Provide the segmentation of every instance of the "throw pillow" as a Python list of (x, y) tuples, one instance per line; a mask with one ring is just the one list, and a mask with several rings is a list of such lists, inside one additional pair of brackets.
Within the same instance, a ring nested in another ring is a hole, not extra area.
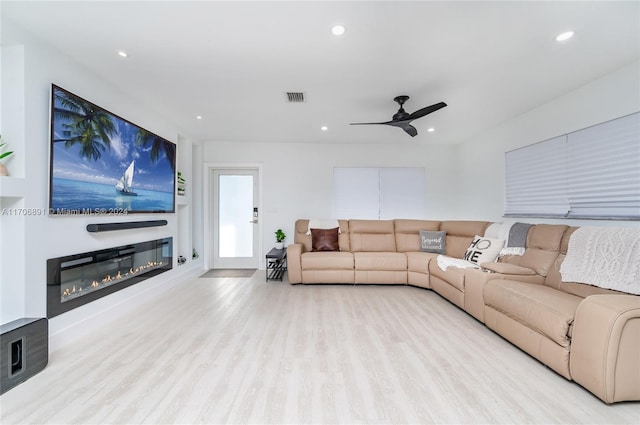
[(420, 252), (428, 252), (441, 254), (445, 254), (446, 248), (446, 231), (433, 231), (419, 230), (420, 238)]
[(339, 227), (329, 229), (311, 229), (312, 243), (312, 251), (339, 251), (339, 245), (338, 241), (339, 235)]
[(491, 262), (495, 261), (504, 245), (504, 240), (481, 237), (476, 234), (473, 239), (463, 258), (463, 259), (479, 265), (485, 262)]

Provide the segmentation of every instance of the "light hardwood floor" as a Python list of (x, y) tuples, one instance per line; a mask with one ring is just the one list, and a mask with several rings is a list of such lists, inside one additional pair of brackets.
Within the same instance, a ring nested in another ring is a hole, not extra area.
[(436, 294), (419, 288), (390, 286), (297, 286), (271, 281), (265, 284), (263, 273), (256, 273), (253, 278), (194, 279), (164, 291), (145, 306), (106, 324), (96, 323), (94, 333), (52, 353), (47, 369), (0, 397), (1, 423), (114, 423), (479, 423), (640, 423), (640, 403), (624, 403), (608, 406), (573, 382), (567, 381), (509, 343)]

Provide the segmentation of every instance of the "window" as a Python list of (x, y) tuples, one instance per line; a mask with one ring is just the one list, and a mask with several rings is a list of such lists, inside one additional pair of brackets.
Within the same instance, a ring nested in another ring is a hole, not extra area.
[(640, 220), (640, 112), (505, 153), (505, 216), (527, 216)]
[(334, 172), (334, 213), (336, 218), (362, 219), (425, 218), (425, 198), (426, 188), (424, 168), (351, 168), (335, 167)]
[(530, 213), (546, 216), (565, 216), (569, 209), (569, 205), (566, 193), (566, 135), (522, 148), (511, 152), (507, 152), (505, 160), (505, 215), (510, 216), (526, 215)]

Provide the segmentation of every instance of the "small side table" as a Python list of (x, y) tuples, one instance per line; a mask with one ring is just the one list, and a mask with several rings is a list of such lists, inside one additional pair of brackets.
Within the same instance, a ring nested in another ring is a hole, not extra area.
[(280, 249), (273, 248), (265, 255), (266, 263), (266, 281), (273, 280), (278, 280), (282, 281), (284, 273), (287, 269), (287, 252), (286, 248)]

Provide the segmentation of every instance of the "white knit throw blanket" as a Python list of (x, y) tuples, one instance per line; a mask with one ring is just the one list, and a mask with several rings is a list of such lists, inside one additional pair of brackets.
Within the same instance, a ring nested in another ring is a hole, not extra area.
[(461, 259), (459, 259), (442, 255), (438, 255), (436, 260), (438, 266), (442, 271), (446, 271), (448, 267), (461, 268), (481, 268), (477, 264)]
[(619, 228), (591, 227), (587, 226), (578, 228), (572, 235), (569, 241), (567, 254), (561, 266), (560, 270), (563, 282), (578, 282), (628, 293), (640, 295), (640, 229), (634, 228)]
[(339, 226), (339, 221), (335, 219), (317, 219), (313, 218), (309, 219), (308, 228), (306, 234), (311, 236), (311, 229), (332, 229), (338, 227), (338, 233), (341, 233), (341, 230)]

